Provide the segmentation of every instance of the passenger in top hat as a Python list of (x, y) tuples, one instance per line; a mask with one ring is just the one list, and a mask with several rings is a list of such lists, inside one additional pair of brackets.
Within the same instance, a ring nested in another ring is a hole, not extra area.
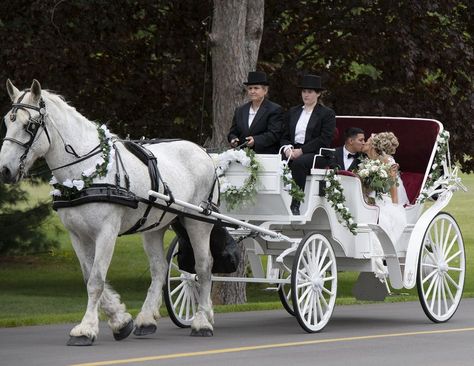
[(244, 84), (246, 85), (249, 102), (236, 108), (230, 130), (227, 137), (229, 142), (232, 147), (236, 147), (246, 142), (248, 147), (252, 148), (256, 153), (277, 154), (280, 146), (279, 142), (281, 134), (281, 128), (283, 113), (281, 106), (265, 98), (268, 92), (268, 83), (266, 73), (256, 71), (248, 73), (248, 79)]
[[(299, 187), (304, 191), (306, 178), (312, 167), (314, 156), (319, 153), (320, 149), (330, 147), (334, 134), (336, 125), (335, 112), (331, 109), (321, 104), (320, 99), (322, 92), (326, 89), (321, 86), (321, 77), (314, 75), (304, 75), (300, 85), (303, 103), (292, 108), (286, 113), (283, 125), (283, 131), (281, 141), (284, 155), (290, 160), (289, 163), (293, 178)], [(294, 215), (299, 215), (300, 202), (292, 201), (290, 209)]]

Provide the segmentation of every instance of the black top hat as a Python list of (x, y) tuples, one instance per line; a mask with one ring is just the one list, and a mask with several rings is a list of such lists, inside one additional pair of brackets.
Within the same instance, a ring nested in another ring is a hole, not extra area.
[(255, 72), (249, 72), (248, 75), (248, 81), (243, 83), (246, 85), (269, 85), (266, 74), (265, 72), (253, 71)]
[(308, 74), (309, 75), (304, 75), (301, 81), (300, 85), (298, 85), (299, 88), (306, 89), (310, 89), (318, 91), (320, 91), (327, 90), (321, 86), (321, 80), (320, 76)]

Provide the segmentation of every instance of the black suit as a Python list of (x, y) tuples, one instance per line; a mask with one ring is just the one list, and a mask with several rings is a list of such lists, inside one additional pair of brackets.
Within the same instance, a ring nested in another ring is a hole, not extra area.
[(296, 148), (302, 148), (303, 155), (296, 159), (290, 162), (290, 166), (293, 178), (300, 188), (304, 189), (306, 177), (310, 172), (315, 154), (319, 153), (320, 148), (326, 148), (330, 147), (334, 134), (336, 126), (335, 112), (331, 109), (320, 104), (317, 104), (311, 115), (306, 129), (305, 140), (303, 144), (295, 144), (295, 132), (298, 121), (303, 111), (303, 105), (292, 107), (286, 114), (283, 128), (283, 134), (280, 142), (281, 146), (286, 145), (292, 145)]
[(230, 131), (227, 137), (229, 142), (235, 138), (239, 138), (239, 144), (245, 143), (245, 137), (252, 136), (255, 143), (253, 148), (256, 153), (262, 153), (271, 154), (278, 153), (279, 147), (279, 142), (281, 134), (281, 128), (283, 115), (281, 106), (266, 99), (264, 99), (257, 112), (250, 127), (248, 124), (251, 101), (235, 109), (235, 111)]
[(356, 170), (361, 161), (361, 153), (356, 153), (356, 157), (353, 160), (351, 164), (348, 168), (349, 169), (345, 169), (344, 164), (344, 155), (343, 157), (344, 151), (342, 146), (337, 148), (336, 149), (335, 154), (336, 160), (337, 166), (338, 164), (339, 169), (344, 170), (352, 171)]

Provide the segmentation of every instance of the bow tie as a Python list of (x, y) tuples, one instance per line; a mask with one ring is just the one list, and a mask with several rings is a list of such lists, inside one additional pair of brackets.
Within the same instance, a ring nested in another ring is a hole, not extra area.
[(347, 156), (348, 159), (355, 158), (356, 158), (356, 154), (352, 154), (350, 152)]

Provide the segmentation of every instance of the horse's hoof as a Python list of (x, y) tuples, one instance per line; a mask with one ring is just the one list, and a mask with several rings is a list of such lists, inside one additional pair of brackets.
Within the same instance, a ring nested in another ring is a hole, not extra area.
[(150, 325), (139, 326), (141, 327), (136, 327), (133, 333), (134, 333), (135, 336), (144, 336), (152, 334), (156, 332), (157, 328), (157, 326), (153, 324), (148, 324)]
[(70, 336), (70, 337), (67, 343), (67, 346), (91, 346), (93, 343), (95, 339), (96, 338), (90, 338), (86, 336)]
[(191, 336), (200, 337), (212, 337), (213, 335), (213, 330), (203, 328), (199, 330), (192, 329), (190, 334)]
[(128, 337), (132, 331), (134, 327), (134, 323), (132, 318), (124, 327), (123, 327), (117, 332), (113, 332), (114, 339), (118, 341), (122, 340)]

